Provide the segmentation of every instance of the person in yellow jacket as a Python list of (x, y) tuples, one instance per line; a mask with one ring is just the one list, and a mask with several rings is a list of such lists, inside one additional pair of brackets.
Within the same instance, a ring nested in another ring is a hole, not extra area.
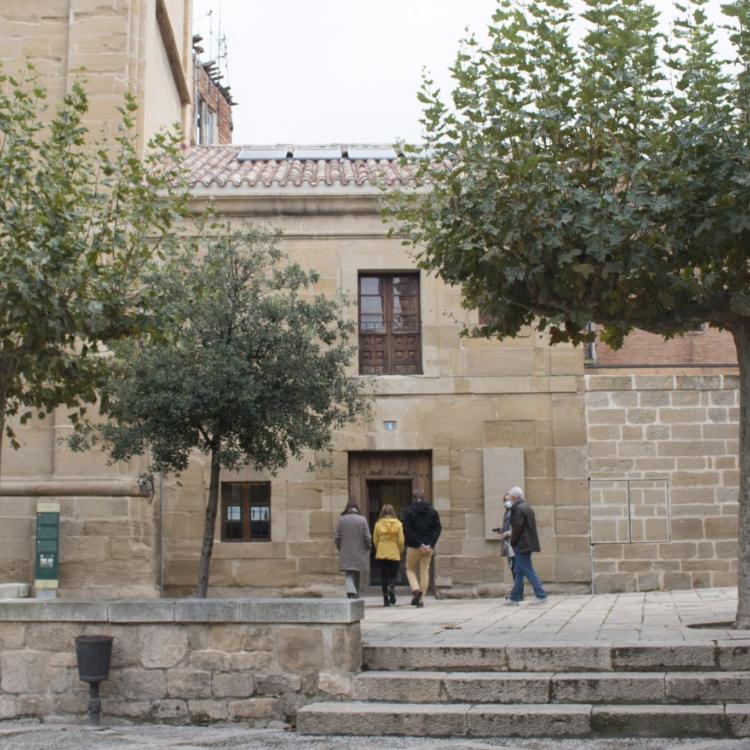
[(402, 523), (397, 519), (394, 507), (390, 504), (384, 504), (381, 509), (379, 519), (375, 525), (372, 538), (375, 551), (375, 559), (379, 561), (382, 573), (382, 589), (385, 606), (396, 605), (395, 585), (405, 541)]

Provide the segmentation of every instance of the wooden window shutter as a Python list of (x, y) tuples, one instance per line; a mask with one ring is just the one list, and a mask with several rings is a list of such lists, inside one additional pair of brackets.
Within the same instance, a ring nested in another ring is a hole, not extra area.
[(400, 374), (404, 375), (421, 374), (421, 334), (419, 274), (398, 274), (378, 275), (362, 274), (359, 279), (359, 329), (360, 373), (367, 375)]

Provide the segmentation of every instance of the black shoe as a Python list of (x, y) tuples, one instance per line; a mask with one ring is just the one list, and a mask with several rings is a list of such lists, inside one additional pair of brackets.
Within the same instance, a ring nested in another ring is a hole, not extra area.
[(424, 607), (424, 603), (422, 599), (420, 599), (415, 605), (415, 607), (419, 608), (423, 608)]
[(350, 599), (354, 599), (358, 598), (357, 594), (353, 593), (347, 593), (347, 597)]
[(422, 592), (419, 590), (412, 592), (412, 596), (411, 605), (414, 606), (420, 606), (421, 596), (422, 598)]
[(396, 603), (396, 599), (395, 595), (394, 588), (393, 586), (390, 586), (388, 592), (388, 597), (390, 605), (395, 605)]
[(390, 605), (390, 601), (388, 596), (387, 593), (384, 593), (383, 595), (384, 605), (382, 606), (387, 607), (391, 606)]

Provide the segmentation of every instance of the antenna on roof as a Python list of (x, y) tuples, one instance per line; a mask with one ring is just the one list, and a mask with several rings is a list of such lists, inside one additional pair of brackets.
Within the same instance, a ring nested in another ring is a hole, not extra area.
[(221, 0), (219, 0), (218, 5), (217, 32), (217, 53), (216, 58), (220, 65), (221, 59), (221, 39), (222, 35), (221, 28), (222, 15)]
[(207, 14), (209, 18), (209, 59), (213, 59), (213, 40), (214, 36), (213, 29), (213, 9), (210, 9)]
[(218, 0), (217, 44), (217, 51), (216, 58), (219, 68), (220, 78), (226, 78), (228, 84), (229, 82), (228, 59), (228, 49), (226, 33), (222, 31), (222, 0)]

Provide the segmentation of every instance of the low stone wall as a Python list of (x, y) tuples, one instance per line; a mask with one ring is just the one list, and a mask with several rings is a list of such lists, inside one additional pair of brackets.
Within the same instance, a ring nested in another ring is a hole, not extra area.
[(176, 723), (216, 721), (241, 721), (263, 727), (274, 721), (293, 721), (298, 708), (317, 699), (348, 694), (352, 677), (362, 666), (362, 651), (359, 622), (365, 613), (363, 601), (330, 599), (188, 600), (103, 601), (91, 602), (20, 600), (0, 600), (0, 720), (24, 717), (50, 718), (80, 716), (86, 714), (88, 686), (78, 679), (74, 640), (79, 634), (115, 636), (110, 677), (101, 687), (103, 716)]

